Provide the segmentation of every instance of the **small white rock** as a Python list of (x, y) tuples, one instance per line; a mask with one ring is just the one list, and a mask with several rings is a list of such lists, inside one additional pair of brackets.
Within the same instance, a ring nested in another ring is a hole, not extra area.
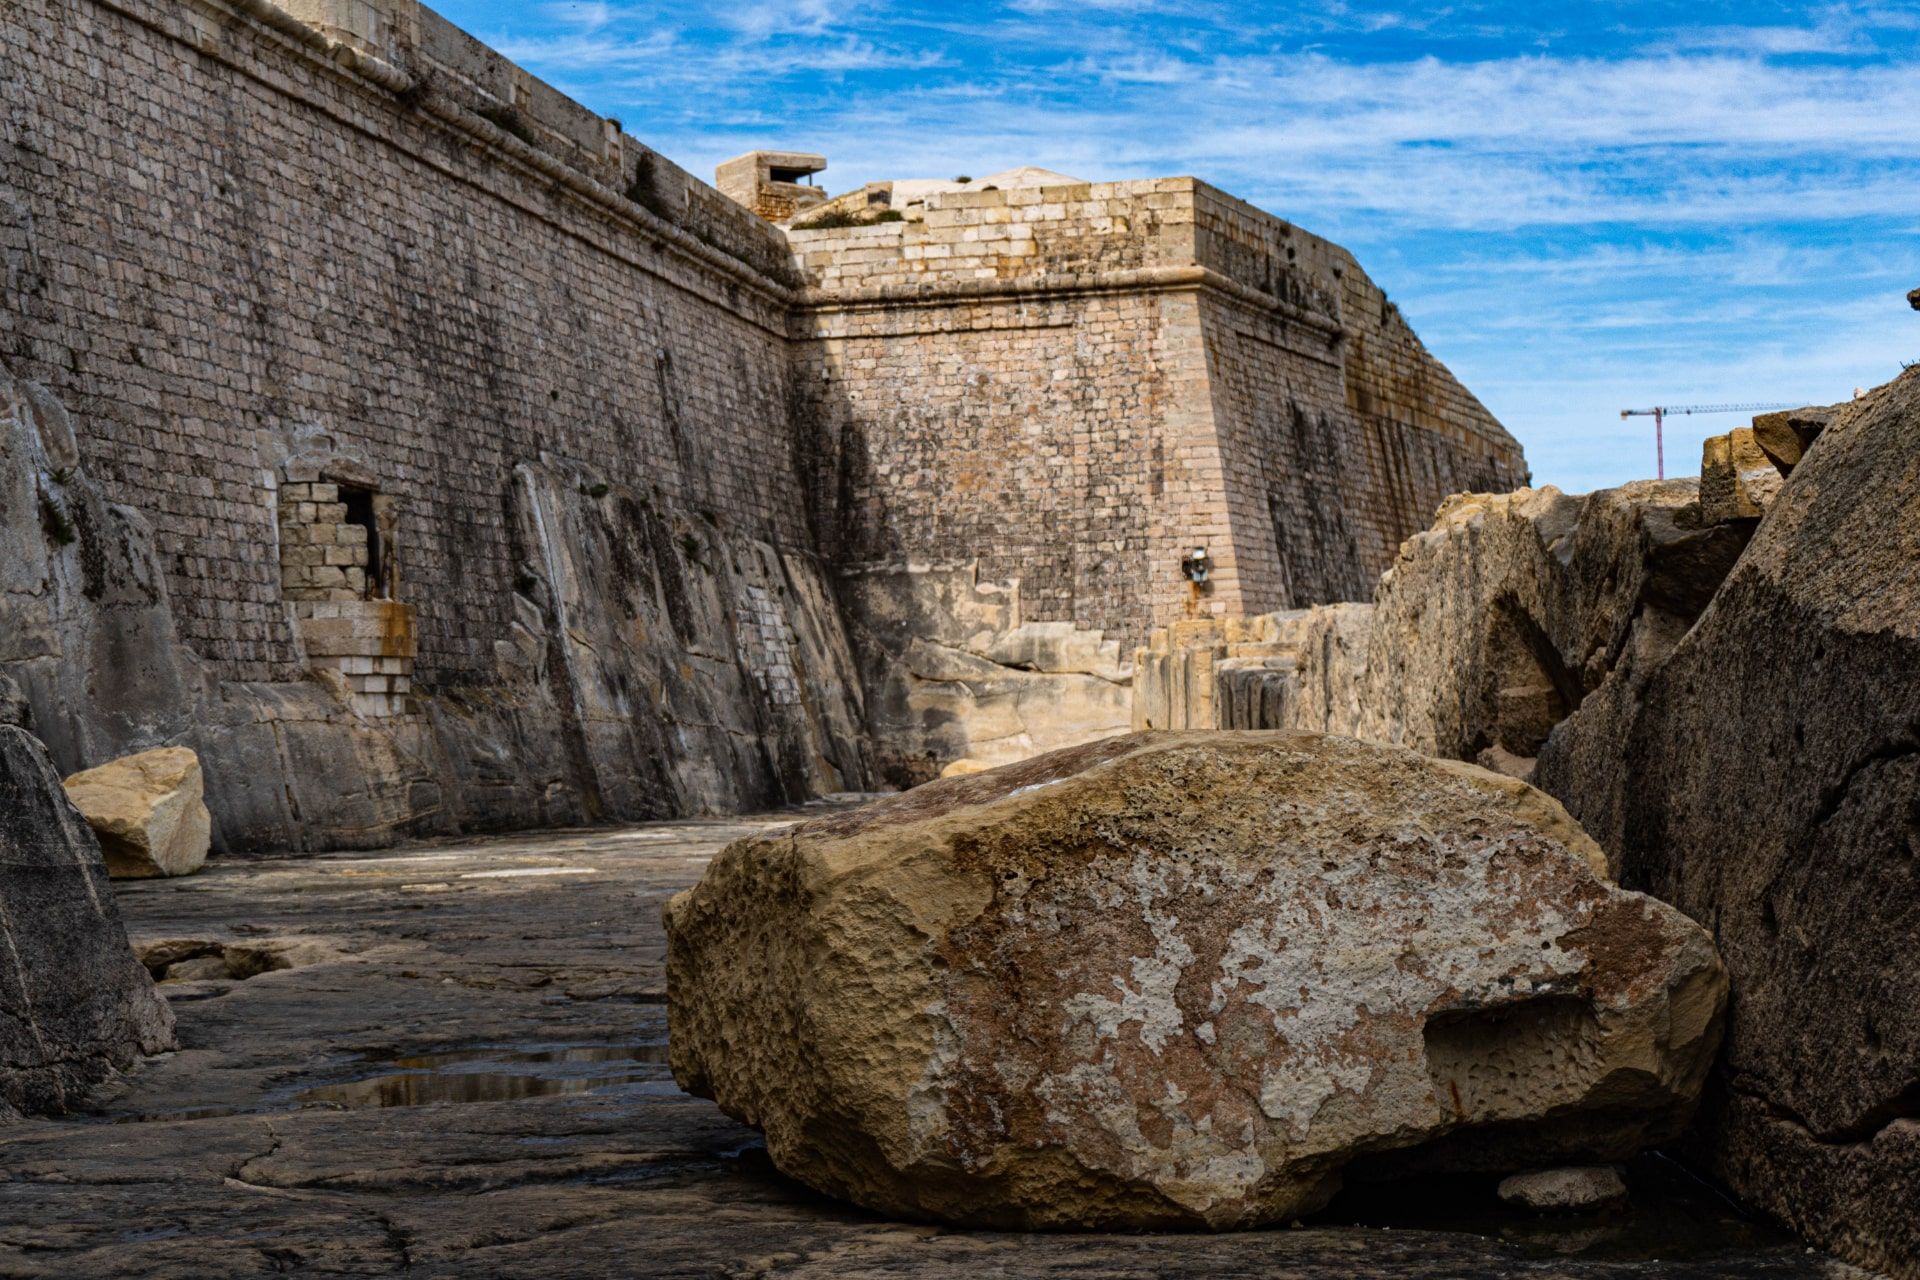
[(1614, 1206), (1627, 1200), (1628, 1191), (1616, 1168), (1611, 1165), (1540, 1170), (1509, 1176), (1498, 1185), (1498, 1196), (1507, 1204), (1543, 1212), (1591, 1212)]

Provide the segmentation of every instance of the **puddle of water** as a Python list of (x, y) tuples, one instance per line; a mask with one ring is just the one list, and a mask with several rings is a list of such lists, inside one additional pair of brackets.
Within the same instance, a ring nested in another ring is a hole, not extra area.
[(531, 1049), (481, 1048), (392, 1058), (381, 1065), (392, 1069), (360, 1080), (308, 1088), (294, 1095), (295, 1103), (351, 1109), (508, 1101), (554, 1096), (583, 1095), (620, 1087), (659, 1082), (668, 1059), (666, 1044), (543, 1047)]

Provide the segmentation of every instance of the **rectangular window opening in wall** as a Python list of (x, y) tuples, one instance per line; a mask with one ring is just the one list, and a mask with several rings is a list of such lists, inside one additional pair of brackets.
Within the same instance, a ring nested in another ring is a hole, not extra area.
[(366, 551), (362, 581), (363, 599), (391, 599), (391, 585), (387, 574), (388, 548), (379, 517), (379, 499), (371, 489), (343, 484), (339, 486), (339, 500), (345, 509), (345, 524), (364, 529)]
[(278, 497), (282, 588), (307, 665), (337, 688), (356, 714), (373, 718), (408, 714), (417, 643), (413, 607), (398, 601), (394, 498), (380, 493), (356, 473), (357, 483), (304, 469), (281, 484)]

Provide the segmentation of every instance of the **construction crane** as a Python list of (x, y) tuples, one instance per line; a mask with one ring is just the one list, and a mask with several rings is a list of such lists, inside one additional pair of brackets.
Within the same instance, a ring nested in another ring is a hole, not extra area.
[(1657, 477), (1664, 481), (1664, 447), (1663, 430), (1665, 417), (1672, 415), (1694, 415), (1767, 412), (1799, 407), (1791, 404), (1773, 403), (1752, 403), (1682, 406), (1671, 407), (1661, 406), (1638, 410), (1621, 410), (1620, 415), (1623, 420), (1635, 416), (1652, 416), (1656, 431)]

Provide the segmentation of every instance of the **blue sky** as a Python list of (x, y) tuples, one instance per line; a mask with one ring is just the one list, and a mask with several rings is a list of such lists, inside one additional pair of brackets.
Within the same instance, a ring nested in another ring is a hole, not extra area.
[[(1903, 299), (1920, 281), (1920, 0), (1881, 4), (1666, 3), (1215, 3), (1211, 0), (975, 0), (967, 5), (840, 0), (650, 3), (621, 0), (444, 0), (435, 7), (451, 19), (705, 178), (720, 159), (763, 145), (826, 153), (835, 192), (883, 177), (954, 177), (1033, 163), (1095, 181), (1192, 173), (1352, 249), (1430, 345), (1524, 442), (1537, 481), (1579, 491), (1653, 474), (1651, 425), (1617, 411), (1656, 402), (1831, 401), (1887, 379), (1920, 354), (1920, 320)], [(1700, 439), (1742, 418), (1677, 419), (1668, 433), (1670, 471), (1696, 472)]]

